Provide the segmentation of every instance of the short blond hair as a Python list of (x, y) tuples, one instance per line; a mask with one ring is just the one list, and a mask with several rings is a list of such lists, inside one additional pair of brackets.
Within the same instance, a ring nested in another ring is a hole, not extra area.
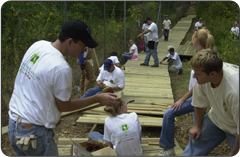
[(197, 38), (200, 44), (200, 45), (204, 47), (204, 49), (211, 48), (212, 50), (215, 44), (215, 41), (213, 36), (211, 35), (209, 30), (205, 29), (200, 29), (195, 33), (193, 34), (192, 38), (193, 42), (195, 38)]
[(211, 73), (209, 72), (216, 71), (218, 73), (222, 70), (223, 64), (223, 62), (218, 53), (216, 52), (212, 49), (204, 49), (200, 51), (193, 56), (190, 61), (190, 66), (191, 64), (192, 68), (203, 68), (203, 72), (204, 72), (208, 75)]

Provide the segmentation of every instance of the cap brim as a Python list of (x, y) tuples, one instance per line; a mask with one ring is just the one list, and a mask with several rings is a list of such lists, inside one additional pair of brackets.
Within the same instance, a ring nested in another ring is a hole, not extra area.
[(94, 48), (98, 46), (98, 43), (91, 37), (90, 39), (86, 40), (81, 40), (86, 46), (90, 48)]
[(104, 66), (104, 70), (108, 70), (106, 71), (110, 70), (111, 66)]

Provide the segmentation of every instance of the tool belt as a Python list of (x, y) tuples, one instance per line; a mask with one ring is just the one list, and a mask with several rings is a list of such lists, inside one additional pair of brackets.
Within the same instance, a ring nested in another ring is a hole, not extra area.
[[(16, 136), (16, 140), (17, 139), (19, 140), (15, 143), (18, 145), (18, 144), (23, 145), (23, 150), (25, 150), (26, 151), (29, 147), (31, 143), (32, 148), (35, 149), (37, 148), (37, 137), (35, 135), (31, 134), (31, 135), (24, 137)], [(23, 129), (32, 129), (34, 124), (20, 122), (22, 121), (22, 117), (11, 111), (11, 114), (13, 114), (17, 115), (16, 124), (16, 134), (18, 134), (17, 128), (19, 123), (21, 123), (22, 130)], [(57, 143), (57, 137), (55, 132), (55, 128), (54, 130), (53, 128), (54, 136), (55, 143)]]

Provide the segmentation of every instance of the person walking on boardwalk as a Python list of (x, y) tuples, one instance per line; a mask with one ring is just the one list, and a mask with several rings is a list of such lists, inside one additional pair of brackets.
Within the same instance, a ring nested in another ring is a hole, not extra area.
[[(174, 48), (169, 48), (169, 54), (160, 61), (160, 64), (167, 65), (168, 65), (172, 62), (175, 64), (173, 65), (168, 67), (168, 71), (170, 72), (174, 72), (178, 74), (182, 75), (182, 63), (180, 58), (177, 52), (174, 52)], [(168, 58), (172, 59), (167, 63), (163, 63), (164, 60), (168, 59)]]
[[(192, 105), (194, 106), (195, 118), (195, 125), (189, 130), (190, 136), (190, 140), (182, 155), (185, 156), (206, 156), (216, 147), (226, 139), (228, 139), (229, 146), (231, 151), (227, 156), (233, 156), (238, 153), (239, 149), (239, 67), (235, 65), (223, 62), (218, 53), (211, 49), (204, 49), (197, 53), (193, 57), (190, 61), (191, 66), (194, 71), (193, 77), (197, 79), (194, 84), (193, 91)], [(205, 108), (210, 106), (211, 110), (206, 114), (204, 116)]]
[(51, 42), (43, 40), (35, 42), (26, 52), (23, 58), (18, 72), (15, 81), (13, 93), (10, 100), (9, 107), (9, 116), (8, 135), (11, 146), (15, 152), (15, 156), (58, 156), (58, 148), (54, 140), (56, 136), (53, 131), (60, 119), (62, 112), (67, 112), (79, 109), (95, 103), (100, 103), (103, 105), (111, 105), (118, 104), (120, 99), (115, 97), (117, 96), (111, 93), (105, 93), (84, 99), (71, 99), (72, 81), (72, 69), (66, 61), (64, 56), (70, 56), (76, 58), (83, 52), (85, 47), (94, 48), (98, 46), (98, 43), (92, 38), (90, 29), (88, 25), (82, 21), (78, 20), (70, 20), (65, 22), (62, 26), (57, 40)]
[[(142, 37), (141, 35), (141, 41), (143, 38), (144, 42), (144, 53), (146, 53), (147, 46), (148, 40), (147, 42), (147, 37), (149, 33), (148, 31), (148, 33), (143, 35)], [(142, 32), (146, 31), (148, 29), (149, 25), (148, 26), (147, 21), (144, 21), (144, 23), (142, 27)]]
[[(183, 115), (188, 113), (193, 112), (193, 123), (195, 123), (194, 108), (191, 104), (192, 102), (193, 87), (195, 80), (196, 79), (192, 76), (194, 75), (194, 71), (192, 69), (191, 73), (189, 85), (189, 91), (181, 98), (170, 107), (172, 108), (167, 109), (164, 114), (161, 133), (159, 143), (159, 147), (164, 149), (157, 155), (160, 156), (171, 156), (175, 155), (174, 144), (175, 126), (174, 121), (175, 123), (175, 117)], [(208, 30), (204, 29), (200, 29), (197, 33), (193, 34), (192, 39), (194, 49), (200, 51), (204, 49), (209, 48), (213, 49), (215, 42), (213, 37)]]
[(89, 89), (94, 87), (95, 79), (94, 73), (93, 70), (92, 52), (92, 49), (87, 47), (86, 48), (83, 53), (79, 56), (78, 57), (78, 61), (80, 68), (81, 73), (80, 80), (80, 94), (81, 96)]
[(159, 42), (158, 33), (158, 29), (157, 25), (153, 22), (152, 21), (150, 17), (148, 17), (147, 16), (146, 21), (149, 26), (147, 30), (139, 34), (137, 37), (141, 37), (145, 34), (149, 33), (147, 37), (148, 43), (146, 55), (144, 62), (144, 63), (139, 64), (142, 66), (149, 66), (150, 57), (153, 56), (154, 60), (154, 65), (150, 66), (153, 67), (159, 67), (159, 60), (157, 50), (157, 46)]
[(165, 18), (166, 18), (163, 22), (162, 33), (163, 31), (164, 37), (164, 41), (168, 41), (169, 35), (169, 31), (171, 31), (171, 22), (168, 18), (168, 15), (166, 15)]

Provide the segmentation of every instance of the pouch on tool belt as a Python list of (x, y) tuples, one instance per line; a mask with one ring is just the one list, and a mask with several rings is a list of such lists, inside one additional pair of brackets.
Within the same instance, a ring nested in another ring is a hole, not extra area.
[(31, 142), (31, 144), (33, 149), (36, 149), (37, 146), (36, 141), (37, 143), (37, 139), (35, 135), (30, 135), (26, 137), (22, 137), (16, 136), (16, 140), (17, 139), (19, 140), (16, 142), (17, 146), (18, 144), (22, 145), (23, 143), (23, 150), (25, 150), (25, 152), (28, 148)]
[(154, 49), (154, 47), (155, 41), (148, 41), (147, 47), (150, 49)]

